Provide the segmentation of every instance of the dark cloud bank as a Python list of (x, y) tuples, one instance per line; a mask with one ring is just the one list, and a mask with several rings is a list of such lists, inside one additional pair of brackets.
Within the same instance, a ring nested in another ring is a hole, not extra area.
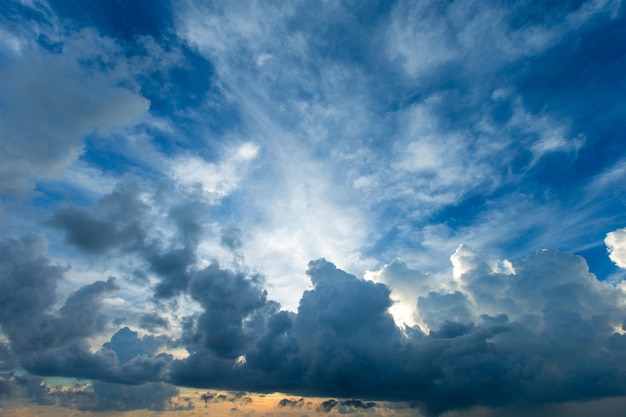
[[(552, 251), (541, 251), (513, 264), (514, 274), (495, 271), (483, 256), (462, 246), (454, 256), (458, 272), (455, 291), (423, 293), (415, 302), (427, 332), (418, 327), (398, 328), (388, 310), (393, 305), (387, 285), (359, 279), (323, 259), (309, 262), (307, 273), (313, 287), (302, 295), (297, 312), (282, 311), (277, 303), (267, 298), (262, 275), (222, 268), (217, 261), (198, 269), (196, 250), (203, 228), (196, 219), (197, 206), (182, 203), (168, 214), (178, 233), (168, 245), (150, 240), (141, 221), (142, 206), (133, 200), (133, 190), (117, 191), (91, 211), (59, 210), (51, 223), (66, 234), (68, 242), (88, 253), (126, 252), (142, 259), (143, 271), (160, 279), (153, 289), (155, 303), (186, 293), (201, 307), (200, 313), (184, 318), (182, 336), (177, 340), (155, 335), (141, 336), (128, 328), (122, 328), (96, 352), (90, 350), (86, 338), (100, 333), (112, 321), (103, 314), (102, 298), (120, 288), (114, 277), (83, 286), (68, 297), (59, 308), (54, 294), (66, 271), (48, 258), (45, 239), (35, 236), (4, 240), (0, 245), (0, 325), (9, 342), (2, 344), (0, 392), (8, 395), (16, 382), (13, 371), (18, 365), (33, 375), (77, 377), (96, 380), (94, 394), (98, 399), (85, 409), (125, 403), (124, 407), (163, 408), (162, 402), (178, 393), (173, 385), (259, 392), (283, 392), (302, 395), (408, 402), (430, 415), (476, 406), (527, 406), (624, 395), (626, 391), (626, 337), (623, 333), (625, 314), (622, 290), (596, 280), (581, 257)], [(168, 321), (153, 313), (141, 317), (142, 328), (154, 330), (168, 328)], [(156, 353), (161, 346), (183, 347), (191, 354), (183, 360)], [(328, 403), (326, 407), (374, 407), (372, 402)], [(122, 206), (131, 216), (118, 216)], [(425, 276), (414, 270), (416, 280)]]

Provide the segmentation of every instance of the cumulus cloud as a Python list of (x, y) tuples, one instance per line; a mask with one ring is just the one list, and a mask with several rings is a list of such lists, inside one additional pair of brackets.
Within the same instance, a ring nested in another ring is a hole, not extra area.
[(158, 349), (169, 341), (167, 337), (163, 335), (159, 337), (150, 335), (146, 335), (141, 338), (138, 337), (138, 333), (131, 330), (126, 326), (116, 332), (111, 338), (111, 340), (103, 345), (103, 348), (113, 350), (116, 354), (119, 365), (124, 365), (129, 362), (134, 358), (140, 356), (153, 356)]
[(261, 308), (267, 303), (266, 292), (262, 288), (262, 277), (253, 275), (249, 277), (242, 273), (235, 273), (229, 270), (223, 269), (216, 262), (196, 273), (190, 284), (189, 292), (193, 299), (201, 304), (203, 311), (192, 328), (189, 328), (184, 338), (189, 341), (187, 347), (189, 351), (207, 350), (220, 356), (235, 358), (245, 353), (249, 338), (243, 323), (256, 310)]
[[(140, 336), (128, 328), (120, 329), (100, 350), (93, 352), (85, 342), (87, 336), (103, 328), (98, 305), (103, 295), (117, 287), (112, 280), (87, 285), (70, 296), (55, 316), (42, 310), (48, 301), (36, 298), (22, 305), (31, 309), (34, 323), (21, 322), (26, 335), (11, 326), (9, 307), (4, 308), (1, 325), (12, 347), (37, 354), (17, 354), (22, 366), (34, 374), (72, 376), (110, 382), (138, 384), (163, 381), (199, 387), (219, 386), (225, 389), (252, 391), (282, 391), (304, 395), (409, 401), (429, 415), (475, 406), (497, 407), (503, 404), (535, 404), (619, 395), (626, 386), (623, 372), (625, 337), (621, 331), (626, 314), (621, 291), (591, 275), (583, 258), (547, 249), (510, 264), (494, 261), (463, 245), (453, 255), (454, 272), (446, 285), (439, 285), (431, 276), (417, 275), (398, 260), (377, 273), (380, 278), (407, 286), (416, 285), (415, 312), (425, 327), (397, 326), (391, 315), (392, 293), (387, 285), (357, 278), (323, 259), (310, 262), (307, 271), (312, 287), (303, 294), (296, 312), (280, 311), (280, 306), (266, 297), (263, 277), (249, 271), (227, 269), (214, 262), (191, 273), (187, 292), (200, 305), (200, 311), (183, 319), (183, 333), (179, 342), (191, 354), (182, 360), (156, 353), (160, 347), (173, 343), (166, 337)], [(42, 240), (32, 237), (5, 245), (11, 255), (2, 271), (26, 271), (19, 261), (29, 254), (40, 273), (34, 275), (54, 293), (54, 281), (62, 278), (63, 271), (48, 262)], [(373, 407), (369, 402), (337, 402), (326, 407), (349, 410)], [(33, 325), (54, 330), (49, 337), (32, 336)], [(12, 272), (1, 281), (10, 292), (10, 280)], [(70, 331), (65, 328), (71, 323), (82, 330)], [(65, 335), (63, 342), (51, 336)], [(298, 406), (287, 402), (283, 406)]]
[[(17, 364), (34, 374), (52, 376), (68, 376), (134, 383), (161, 379), (161, 373), (172, 358), (166, 355), (153, 356), (157, 348), (168, 341), (163, 338), (146, 336), (136, 341), (143, 349), (139, 354), (124, 349), (132, 349), (133, 345), (121, 347), (117, 341), (125, 335), (123, 330), (106, 348), (93, 352), (87, 339), (104, 331), (109, 319), (104, 311), (103, 300), (111, 293), (120, 288), (113, 278), (84, 285), (69, 295), (60, 308), (55, 311), (57, 283), (64, 279), (65, 269), (53, 264), (47, 256), (47, 241), (35, 234), (18, 240), (8, 239), (0, 242), (0, 283), (2, 307), (0, 311), (0, 329), (9, 341), (1, 346), (8, 352), (3, 361), (4, 368)], [(131, 333), (129, 339), (137, 335)]]
[[(228, 356), (224, 356), (220, 346), (201, 341), (214, 326), (194, 326), (189, 339), (196, 341), (194, 352), (188, 359), (173, 362), (171, 372), (174, 381), (200, 386), (220, 382), (230, 389), (282, 390), (309, 395), (339, 394), (348, 397), (410, 401), (431, 415), (478, 405), (495, 407), (502, 404), (521, 403), (532, 404), (616, 395), (626, 381), (618, 376), (622, 354), (619, 347), (624, 336), (618, 330), (626, 316), (620, 290), (596, 280), (582, 258), (553, 251), (541, 251), (513, 264), (505, 271), (489, 266), (498, 264), (463, 246), (455, 256), (457, 290), (433, 289), (416, 300), (418, 312), (430, 330), (425, 333), (415, 326), (402, 329), (396, 326), (389, 312), (392, 302), (389, 287), (359, 279), (322, 260), (311, 262), (307, 272), (314, 287), (303, 294), (297, 313), (268, 311), (257, 290), (242, 300), (259, 300), (239, 308), (234, 300), (226, 301), (237, 317), (251, 317), (232, 323), (230, 340), (247, 341), (229, 345), (239, 347)], [(266, 319), (253, 325), (260, 315)], [(289, 401), (283, 406), (296, 406)]]
[(39, 324), (46, 319), (45, 312), (55, 304), (54, 296), (56, 290), (57, 282), (63, 278), (64, 268), (53, 264), (47, 257), (47, 241), (38, 235), (31, 235), (18, 240), (10, 239), (1, 242), (0, 259), (0, 284), (2, 291), (0, 291), (0, 323), (3, 333), (10, 339), (12, 348), (17, 352), (31, 349), (34, 341), (39, 335)]
[(610, 258), (618, 267), (626, 269), (626, 228), (618, 229), (614, 231), (607, 234), (604, 241), (609, 253)]

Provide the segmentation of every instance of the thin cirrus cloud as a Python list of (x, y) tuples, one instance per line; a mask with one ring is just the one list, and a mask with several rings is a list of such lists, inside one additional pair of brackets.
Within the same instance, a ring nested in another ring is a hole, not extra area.
[[(608, 415), (622, 404), (625, 387), (624, 224), (622, 126), (624, 10), (620, 1), (565, 2), (558, 5), (450, 2), (276, 3), (200, 2), (110, 3), (11, 0), (0, 6), (0, 211), (0, 400), (23, 397), (85, 411), (166, 410), (190, 411), (194, 401), (178, 404), (179, 386), (329, 398), (316, 407), (305, 399), (280, 401), (282, 411), (440, 415), (563, 415), (592, 401)], [(67, 377), (87, 381), (91, 389), (52, 393), (39, 378)]]

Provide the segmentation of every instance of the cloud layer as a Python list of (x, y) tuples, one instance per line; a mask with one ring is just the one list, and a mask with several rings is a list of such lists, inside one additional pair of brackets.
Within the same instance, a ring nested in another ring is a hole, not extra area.
[[(570, 410), (577, 401), (594, 400), (612, 411), (626, 388), (626, 313), (625, 309), (626, 225), (623, 136), (625, 80), (623, 66), (626, 15), (621, 1), (593, 0), (544, 5), (531, 2), (404, 1), (239, 3), (226, 1), (84, 2), (6, 0), (0, 7), (0, 314), (0, 398), (19, 395), (85, 410), (177, 409), (189, 405), (172, 403), (178, 386), (323, 397), (318, 407), (287, 398), (279, 404), (284, 410), (329, 413), (382, 410), (374, 401), (396, 401), (424, 415), (471, 413), (481, 415)], [(91, 389), (75, 396), (46, 391), (40, 377), (66, 377), (89, 381)]]

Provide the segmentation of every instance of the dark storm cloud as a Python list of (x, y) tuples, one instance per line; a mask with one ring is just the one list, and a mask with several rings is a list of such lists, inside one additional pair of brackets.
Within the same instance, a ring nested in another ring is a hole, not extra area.
[(66, 233), (67, 242), (89, 253), (98, 254), (102, 254), (110, 250), (122, 246), (131, 245), (141, 240), (142, 236), (141, 229), (135, 224), (119, 229), (109, 221), (96, 219), (80, 209), (74, 208), (59, 209), (54, 215), (53, 220), (49, 223), (56, 227), (63, 229)]
[[(196, 286), (191, 285), (192, 296), (203, 304), (205, 311), (187, 334), (188, 350), (197, 352), (185, 360), (174, 362), (171, 371), (174, 382), (199, 385), (221, 381), (227, 388), (258, 390), (290, 390), (319, 395), (339, 392), (348, 396), (354, 392), (376, 393), (380, 390), (378, 375), (384, 372), (394, 348), (399, 347), (402, 336), (386, 309), (392, 304), (388, 288), (383, 285), (361, 280), (336, 268), (324, 260), (310, 262), (308, 273), (315, 285), (314, 289), (304, 293), (297, 315), (278, 311), (265, 300), (265, 293), (253, 279), (221, 269), (214, 264), (200, 274)], [(244, 318), (256, 316), (257, 320), (250, 321), (257, 326), (253, 333)], [(223, 321), (223, 311), (229, 311), (233, 318)], [(235, 358), (243, 354), (247, 361), (238, 363)], [(212, 338), (208, 337), (213, 329), (217, 330)], [(221, 334), (221, 339), (212, 339)]]
[(389, 356), (402, 341), (401, 334), (387, 310), (392, 304), (389, 294), (389, 290), (385, 285), (359, 279), (338, 269), (332, 264), (324, 260), (309, 262), (308, 274), (315, 288), (305, 292), (302, 297), (294, 323), (293, 333), (297, 339), (300, 349), (299, 355), (308, 363), (305, 379), (307, 385), (327, 395), (337, 395), (350, 398), (352, 392), (366, 391), (372, 393), (379, 389), (378, 375), (387, 373)]
[[(166, 337), (145, 336), (140, 340), (134, 332), (121, 330), (107, 347), (92, 353), (86, 338), (100, 333), (109, 320), (103, 312), (103, 298), (119, 288), (114, 278), (85, 285), (69, 295), (59, 310), (52, 311), (56, 301), (56, 286), (66, 270), (52, 264), (47, 256), (46, 242), (42, 237), (31, 235), (18, 240), (8, 239), (0, 242), (0, 326), (9, 343), (2, 343), (2, 370), (11, 371), (18, 364), (33, 374), (47, 376), (63, 376), (133, 383), (160, 380), (164, 370), (172, 358), (167, 355), (153, 356), (157, 349), (168, 341)], [(130, 343), (117, 343), (125, 337), (127, 342), (132, 339), (140, 346)]]
[[(154, 296), (159, 299), (167, 299), (186, 291), (193, 274), (197, 258), (196, 251), (201, 235), (204, 230), (203, 221), (208, 214), (208, 208), (200, 202), (192, 200), (177, 205), (171, 208), (168, 215), (168, 219), (176, 227), (177, 233), (174, 239), (174, 247), (163, 247), (160, 243), (156, 242), (146, 246), (142, 253), (149, 265), (149, 270), (161, 279), (155, 288)], [(181, 243), (176, 245), (177, 241)]]
[[(9, 338), (13, 351), (19, 355), (67, 345), (97, 333), (103, 329), (107, 319), (101, 312), (102, 308), (101, 301), (106, 294), (119, 289), (112, 277), (105, 281), (98, 281), (81, 288), (71, 295), (57, 314), (51, 314), (47, 312), (46, 303), (31, 306), (31, 316), (22, 316), (18, 323), (14, 323), (1, 316), (2, 328)], [(46, 293), (46, 299), (54, 301), (54, 293)], [(10, 297), (15, 295), (19, 296), (19, 291), (6, 294)], [(12, 314), (6, 314), (9, 318)]]
[(95, 382), (92, 386), (92, 391), (67, 387), (60, 391), (46, 384), (43, 378), (29, 375), (16, 375), (7, 380), (0, 378), (0, 397), (4, 394), (20, 400), (26, 398), (40, 405), (56, 405), (68, 408), (89, 411), (100, 411), (111, 410), (122, 411), (140, 409), (156, 410), (158, 411), (176, 409), (191, 409), (194, 405), (183, 406), (173, 403), (172, 398), (179, 394), (178, 388), (164, 383), (149, 383), (141, 385), (129, 385)]
[[(307, 273), (315, 287), (303, 294), (297, 314), (268, 309), (260, 288), (243, 276), (212, 266), (192, 289), (205, 309), (204, 317), (188, 329), (187, 338), (194, 353), (187, 359), (173, 362), (170, 370), (173, 382), (201, 386), (219, 383), (223, 388), (268, 391), (278, 390), (316, 396), (335, 395), (373, 399), (410, 401), (429, 416), (477, 405), (496, 407), (506, 404), (535, 404), (619, 395), (626, 387), (626, 379), (620, 376), (626, 354), (623, 349), (626, 337), (615, 332), (611, 324), (618, 319), (621, 326), (626, 313), (617, 300), (618, 290), (598, 282), (587, 270), (580, 258), (545, 250), (515, 264), (516, 275), (508, 275), (486, 269), (467, 252), (465, 261), (470, 265), (460, 277), (462, 290), (446, 294), (433, 292), (419, 302), (432, 326), (427, 333), (411, 327), (402, 332), (394, 323), (387, 310), (392, 304), (387, 286), (358, 279), (323, 260), (310, 262)], [(206, 319), (214, 314), (211, 304), (235, 317), (225, 333), (223, 325)], [(490, 304), (484, 298), (478, 306), (469, 301), (484, 297), (489, 284), (494, 288)], [(216, 344), (208, 335), (214, 329), (228, 341), (225, 345)], [(375, 403), (351, 401), (340, 406), (370, 408)], [(244, 317), (263, 316), (257, 322), (253, 333)], [(517, 292), (530, 285), (527, 298)], [(232, 297), (238, 290), (242, 296), (240, 300)]]
[(170, 355), (158, 355), (154, 357), (143, 355), (136, 356), (124, 363), (119, 363), (118, 358), (114, 350), (105, 348), (92, 353), (88, 345), (83, 342), (78, 342), (71, 345), (47, 350), (22, 358), (22, 364), (24, 368), (33, 374), (45, 376), (63, 376), (127, 384), (137, 384), (154, 381), (162, 381), (166, 367), (172, 359)]
[(0, 343), (0, 372), (9, 371), (15, 369), (17, 361), (17, 357), (15, 355), (11, 350), (10, 344), (6, 343)]
[(64, 269), (51, 263), (47, 256), (47, 242), (42, 237), (35, 235), (30, 235), (17, 240), (8, 238), (0, 243), (0, 323), (3, 332), (9, 338), (13, 351), (31, 350), (33, 343), (40, 333), (40, 325), (46, 318), (45, 311), (52, 307), (55, 302), (54, 296), (57, 283), (63, 277)]
[(7, 380), (2, 377), (0, 377), (0, 398), (5, 397), (7, 397), (12, 394), (13, 391), (12, 386)]
[(182, 248), (176, 248), (161, 250), (157, 245), (153, 245), (145, 249), (144, 255), (149, 267), (149, 271), (158, 276), (160, 280), (156, 286), (154, 296), (159, 299), (167, 299), (186, 291), (193, 272), (192, 269), (197, 259), (196, 256), (195, 247), (186, 245)]
[(112, 336), (110, 341), (103, 345), (104, 348), (113, 350), (116, 354), (119, 364), (124, 366), (134, 358), (141, 355), (148, 356), (153, 356), (156, 351), (162, 346), (166, 344), (169, 340), (166, 336), (157, 336), (147, 335), (139, 338), (138, 333), (131, 330), (125, 326)]
[(166, 318), (162, 317), (155, 313), (144, 314), (140, 319), (140, 327), (147, 330), (154, 331), (157, 329), (169, 329), (169, 322)]
[(225, 269), (220, 268), (219, 264), (214, 263), (196, 273), (191, 282), (189, 291), (193, 299), (200, 303), (204, 310), (198, 318), (195, 326), (187, 331), (184, 337), (188, 342), (187, 346), (189, 350), (194, 351), (205, 349), (219, 356), (228, 357), (236, 357), (246, 352), (249, 343), (254, 335), (249, 335), (244, 326), (243, 321), (267, 303), (266, 292), (262, 287), (262, 280), (260, 276), (248, 276)]
[(139, 200), (138, 195), (140, 190), (138, 184), (134, 180), (121, 184), (110, 194), (100, 199), (95, 207), (89, 209), (73, 207), (64, 208), (57, 210), (47, 224), (57, 228), (64, 232), (68, 243), (88, 253), (95, 254), (102, 254), (114, 250), (137, 250), (142, 246), (145, 238), (145, 233), (141, 225), (141, 219), (147, 207)]
[(14, 375), (6, 382), (10, 389), (11, 396), (16, 397), (25, 397), (33, 401), (38, 404), (47, 405), (54, 404), (54, 399), (49, 396), (50, 389), (44, 384), (43, 378), (39, 377), (35, 377), (28, 375)]
[(102, 300), (105, 295), (120, 289), (114, 278), (110, 277), (105, 281), (97, 281), (93, 283), (82, 287), (70, 295), (59, 312), (59, 316), (56, 321), (54, 332), (60, 340), (56, 345), (74, 340), (78, 338), (87, 337), (102, 331), (108, 319), (102, 312)]
[[(177, 342), (153, 335), (140, 336), (128, 328), (122, 328), (100, 350), (93, 352), (84, 339), (101, 331), (107, 321), (102, 312), (102, 298), (119, 287), (112, 278), (87, 285), (72, 293), (57, 312), (52, 312), (56, 283), (65, 271), (48, 261), (44, 239), (31, 236), (2, 242), (0, 280), (2, 298), (0, 324), (10, 343), (4, 347), (30, 373), (47, 376), (59, 375), (135, 385), (163, 381), (193, 386), (213, 386), (227, 389), (253, 391), (281, 391), (304, 395), (409, 401), (429, 415), (475, 406), (497, 407), (507, 404), (540, 404), (619, 395), (625, 391), (626, 336), (618, 332), (626, 317), (619, 290), (603, 283), (589, 273), (583, 258), (545, 250), (513, 264), (514, 274), (494, 271), (480, 254), (462, 246), (453, 257), (458, 288), (453, 292), (433, 291), (415, 301), (419, 314), (430, 329), (425, 333), (418, 328), (398, 329), (389, 313), (392, 303), (388, 286), (356, 278), (322, 259), (310, 262), (307, 272), (313, 287), (303, 294), (297, 312), (280, 311), (280, 305), (268, 299), (261, 275), (226, 269), (215, 262), (197, 272), (190, 268), (188, 285), (184, 288), (203, 310), (183, 320), (183, 335)], [(182, 361), (155, 354), (161, 346), (182, 345), (192, 354)], [(328, 407), (369, 408), (372, 403), (347, 400)], [(178, 228), (195, 230), (194, 222), (180, 219)], [(146, 318), (160, 324), (157, 317)], [(11, 367), (11, 359), (3, 367)]]
[[(173, 205), (167, 213), (166, 222), (176, 230), (170, 239), (165, 240), (160, 236), (156, 238), (148, 236), (148, 231), (152, 230), (153, 225), (148, 225), (148, 207), (139, 197), (142, 190), (137, 181), (131, 179), (119, 184), (112, 193), (101, 198), (93, 207), (77, 208), (65, 208), (57, 210), (47, 224), (63, 231), (68, 243), (89, 254), (98, 255), (115, 253), (124, 255), (133, 254), (139, 256), (146, 264), (135, 271), (135, 276), (144, 277), (152, 274), (159, 278), (153, 295), (158, 299), (168, 299), (186, 291), (197, 261), (196, 249), (204, 229), (203, 223), (208, 212), (206, 205), (192, 199)], [(164, 198), (157, 190), (155, 198)]]

